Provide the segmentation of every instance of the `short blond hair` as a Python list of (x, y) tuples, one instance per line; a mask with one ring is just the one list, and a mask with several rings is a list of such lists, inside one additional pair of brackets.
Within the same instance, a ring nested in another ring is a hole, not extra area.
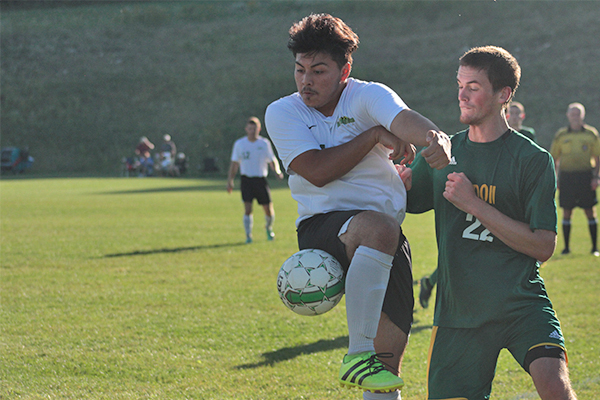
[(260, 130), (261, 128), (261, 123), (258, 117), (252, 116), (248, 118), (247, 123), (248, 124), (252, 124), (256, 125), (257, 129)]
[(525, 112), (525, 108), (524, 108), (523, 104), (517, 101), (511, 101), (511, 103), (509, 105), (509, 109), (512, 107), (517, 107), (521, 113), (523, 113)]

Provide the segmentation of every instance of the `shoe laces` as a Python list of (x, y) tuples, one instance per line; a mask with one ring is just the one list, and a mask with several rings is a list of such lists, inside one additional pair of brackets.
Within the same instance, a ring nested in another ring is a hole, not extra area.
[(378, 373), (383, 370), (386, 370), (385, 366), (389, 367), (395, 374), (398, 374), (398, 370), (381, 360), (381, 358), (393, 358), (394, 354), (390, 352), (385, 352), (381, 353), (375, 353), (366, 361), (368, 366), (373, 373)]

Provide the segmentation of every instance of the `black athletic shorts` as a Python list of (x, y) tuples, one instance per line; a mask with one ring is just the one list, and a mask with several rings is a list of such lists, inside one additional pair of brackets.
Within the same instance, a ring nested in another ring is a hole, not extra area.
[[(392, 322), (408, 335), (412, 326), (413, 318), (414, 299), (412, 283), (412, 267), (410, 245), (401, 230), (399, 243), (395, 254), (382, 310), (389, 317)], [(340, 229), (348, 219), (365, 210), (353, 210), (351, 211), (339, 211), (316, 215), (301, 222), (297, 230), (298, 236), (298, 244), (300, 250), (312, 248), (324, 250), (336, 258), (342, 266), (344, 271), (348, 270), (350, 262), (347, 256), (345, 246), (338, 236)]]
[(591, 209), (597, 202), (596, 191), (591, 189), (591, 184), (593, 173), (590, 169), (589, 171), (575, 172), (559, 172), (559, 181), (560, 183), (559, 198), (560, 207), (569, 210), (579, 207), (585, 209)]
[(267, 181), (266, 177), (249, 177), (242, 175), (241, 178), (241, 192), (243, 201), (247, 203), (251, 203), (256, 197), (258, 204), (263, 205), (271, 204), (270, 188)]

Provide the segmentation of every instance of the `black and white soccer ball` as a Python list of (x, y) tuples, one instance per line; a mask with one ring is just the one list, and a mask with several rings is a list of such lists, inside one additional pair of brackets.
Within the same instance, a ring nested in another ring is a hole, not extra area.
[(277, 288), (282, 302), (291, 310), (298, 314), (311, 316), (325, 313), (337, 305), (344, 295), (344, 272), (338, 261), (328, 253), (322, 250), (314, 249), (306, 249), (298, 252), (287, 259), (281, 267), (277, 279)]

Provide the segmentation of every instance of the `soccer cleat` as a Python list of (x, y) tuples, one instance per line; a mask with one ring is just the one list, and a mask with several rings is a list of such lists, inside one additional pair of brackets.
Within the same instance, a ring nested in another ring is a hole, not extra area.
[(600, 251), (599, 253), (598, 249), (592, 249), (591, 254), (596, 257), (600, 257)]
[(420, 288), (419, 299), (420, 305), (424, 308), (428, 308), (428, 303), (431, 296), (432, 291), (433, 287), (429, 284), (428, 277), (423, 277), (420, 281)]
[(268, 228), (266, 228), (266, 230), (267, 240), (271, 241), (274, 240), (275, 235), (272, 229)]
[(566, 255), (566, 254), (570, 254), (570, 250), (569, 248), (565, 248), (561, 253), (561, 254)]
[(252, 243), (253, 239), (252, 241), (252, 237), (248, 236), (246, 239), (246, 242), (244, 243), (248, 244)]
[(363, 352), (357, 354), (344, 356), (341, 368), (339, 374), (339, 381), (342, 386), (350, 387), (356, 387), (367, 391), (390, 392), (396, 390), (400, 390), (404, 385), (403, 380), (399, 377), (386, 369), (378, 357), (392, 357), (391, 353), (385, 353)]

